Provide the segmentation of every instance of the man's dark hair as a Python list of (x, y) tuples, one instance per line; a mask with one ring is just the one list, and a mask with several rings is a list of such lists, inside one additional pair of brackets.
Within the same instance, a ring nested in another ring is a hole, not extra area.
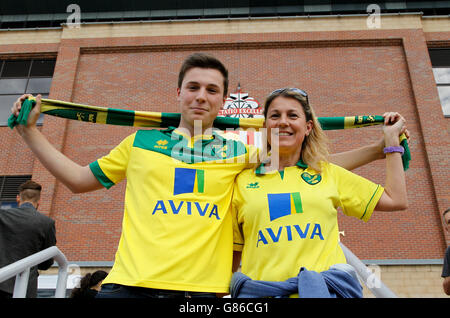
[(223, 75), (224, 79), (224, 92), (223, 96), (226, 97), (228, 90), (228, 71), (224, 65), (218, 59), (211, 55), (204, 53), (194, 53), (187, 58), (183, 63), (180, 70), (178, 80), (178, 88), (181, 88), (182, 83), (185, 76), (186, 72), (195, 67), (207, 69), (215, 69), (219, 71)]
[(43, 187), (39, 184), (31, 180), (28, 180), (19, 186), (19, 194), (22, 201), (30, 201), (35, 202), (39, 201), (42, 188)]

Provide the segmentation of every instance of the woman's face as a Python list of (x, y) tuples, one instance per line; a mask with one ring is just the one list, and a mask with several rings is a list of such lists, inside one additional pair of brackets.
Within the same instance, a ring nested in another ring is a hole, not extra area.
[(279, 96), (274, 99), (270, 105), (267, 113), (267, 117), (265, 121), (265, 126), (267, 129), (268, 141), (271, 146), (272, 144), (272, 130), (277, 127), (278, 131), (274, 130), (274, 137), (279, 139), (279, 147), (280, 153), (292, 152), (300, 150), (305, 136), (309, 135), (313, 127), (312, 119), (307, 121), (302, 105), (294, 98)]

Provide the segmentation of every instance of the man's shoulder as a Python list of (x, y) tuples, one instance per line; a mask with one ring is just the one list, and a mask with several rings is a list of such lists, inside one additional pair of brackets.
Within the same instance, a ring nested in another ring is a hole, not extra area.
[(18, 222), (22, 223), (23, 222), (35, 224), (47, 224), (52, 225), (56, 222), (51, 218), (31, 207), (15, 207), (17, 208), (4, 209), (0, 210), (0, 218), (9, 219), (9, 222), (14, 222), (14, 223)]
[(41, 223), (47, 223), (52, 224), (56, 222), (53, 219), (39, 211), (33, 207), (27, 206), (23, 207), (18, 207), (17, 210), (22, 211), (22, 212), (27, 214), (30, 218), (31, 219), (33, 219)]
[(135, 147), (157, 152), (164, 152), (164, 150), (169, 150), (170, 146), (177, 140), (172, 138), (172, 130), (142, 129), (135, 132), (132, 142), (132, 146)]
[(149, 129), (148, 129), (139, 129), (132, 135), (130, 136), (134, 136), (134, 143), (141, 141), (150, 141), (159, 138), (166, 138), (171, 139), (172, 131), (170, 130)]
[(37, 222), (45, 224), (54, 224), (55, 222), (53, 219), (39, 211), (33, 208), (25, 207), (27, 208), (22, 208), (31, 214), (29, 216)]
[(54, 224), (55, 222), (55, 220), (48, 216), (38, 211), (35, 212), (37, 212), (35, 216), (40, 220), (45, 223)]
[(441, 277), (449, 277), (450, 275), (450, 246), (446, 247), (445, 256), (443, 260), (443, 265)]
[(11, 217), (25, 214), (29, 214), (31, 213), (29, 212), (34, 210), (30, 208), (18, 207), (14, 207), (12, 208), (4, 209), (0, 209), (0, 217), (2, 216), (7, 217)]

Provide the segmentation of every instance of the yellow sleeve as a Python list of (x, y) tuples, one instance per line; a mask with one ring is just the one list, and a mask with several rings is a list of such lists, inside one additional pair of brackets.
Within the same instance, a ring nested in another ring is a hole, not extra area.
[(135, 136), (135, 133), (126, 138), (107, 155), (91, 163), (89, 166), (94, 175), (104, 187), (109, 188), (122, 180), (126, 177), (126, 173), (129, 157), (134, 140)]
[(241, 204), (240, 192), (238, 188), (237, 177), (234, 186), (232, 201), (232, 213), (233, 235), (233, 251), (242, 251), (244, 244), (244, 237), (242, 231), (242, 225), (239, 219), (239, 211)]
[(330, 168), (333, 169), (333, 173), (340, 198), (341, 206), (343, 210), (344, 214), (356, 217), (366, 222), (369, 220), (384, 190), (384, 188), (380, 185), (376, 184), (369, 180), (355, 174), (341, 167), (330, 164)]

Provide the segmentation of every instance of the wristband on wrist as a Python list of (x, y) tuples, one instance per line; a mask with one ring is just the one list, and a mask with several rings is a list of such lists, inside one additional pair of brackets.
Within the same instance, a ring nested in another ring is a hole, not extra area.
[(404, 148), (400, 146), (394, 146), (392, 147), (385, 147), (383, 150), (384, 154), (391, 153), (400, 153), (402, 156), (404, 152)]

